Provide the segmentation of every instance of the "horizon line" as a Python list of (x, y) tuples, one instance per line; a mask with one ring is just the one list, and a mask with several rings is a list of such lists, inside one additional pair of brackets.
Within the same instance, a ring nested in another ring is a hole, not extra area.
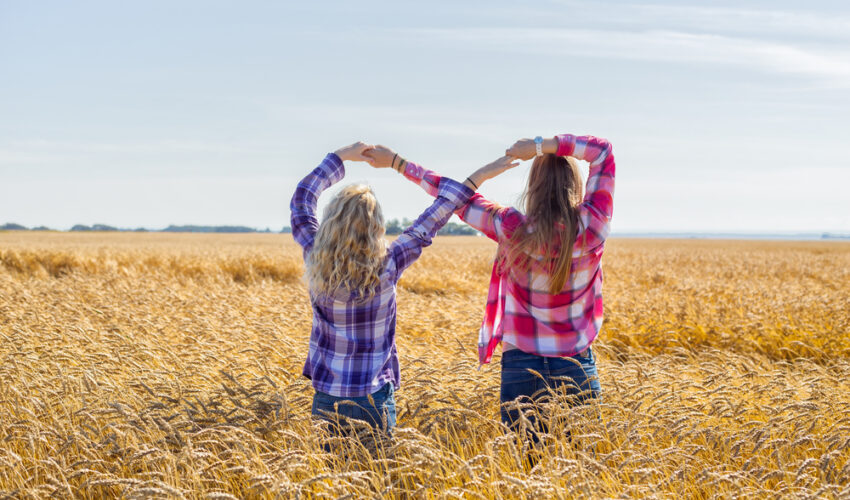
[[(695, 238), (718, 239), (734, 238), (755, 239), (850, 239), (850, 231), (781, 231), (769, 230), (765, 231), (739, 230), (636, 230), (619, 231), (613, 230), (609, 237), (632, 238), (650, 237), (655, 238)], [(184, 233), (247, 233), (286, 234), (291, 233), (291, 228), (287, 225), (278, 230), (274, 230), (269, 227), (261, 228), (253, 226), (230, 224), (217, 225), (185, 224), (180, 225), (174, 224), (158, 229), (143, 227), (116, 227), (104, 224), (94, 224), (90, 226), (78, 224), (66, 229), (57, 229), (44, 226), (27, 227), (16, 223), (7, 223), (0, 226), (0, 232), (28, 231), (43, 232), (161, 232)]]

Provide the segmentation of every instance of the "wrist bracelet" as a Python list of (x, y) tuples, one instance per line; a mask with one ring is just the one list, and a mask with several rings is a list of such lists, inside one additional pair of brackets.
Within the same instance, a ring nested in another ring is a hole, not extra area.
[(395, 162), (398, 155), (398, 153), (395, 153), (391, 163), (391, 167), (395, 170)]
[(475, 188), (476, 191), (478, 188), (478, 186), (472, 181), (470, 177), (466, 177), (468, 178), (466, 180), (470, 182)]
[(407, 161), (405, 159), (401, 158), (399, 160), (399, 167), (397, 171), (403, 174), (404, 172)]

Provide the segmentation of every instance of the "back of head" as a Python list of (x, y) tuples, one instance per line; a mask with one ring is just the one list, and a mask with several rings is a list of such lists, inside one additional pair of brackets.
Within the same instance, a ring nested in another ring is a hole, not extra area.
[(515, 266), (527, 271), (535, 260), (534, 256), (541, 258), (540, 262), (550, 275), (550, 294), (560, 293), (568, 279), (572, 260), (572, 251), (577, 233), (578, 217), (578, 208), (583, 196), (582, 181), (577, 162), (572, 158), (548, 154), (535, 159), (530, 170), (527, 189), (523, 195), (526, 215), (526, 223), (514, 231), (503, 258)]
[(380, 206), (371, 189), (365, 185), (349, 185), (342, 189), (327, 206), (307, 263), (307, 276), (311, 290), (317, 293), (329, 295), (339, 290), (354, 292), (357, 297), (364, 300), (373, 297), (379, 285), (387, 246), (384, 236), (384, 220)]

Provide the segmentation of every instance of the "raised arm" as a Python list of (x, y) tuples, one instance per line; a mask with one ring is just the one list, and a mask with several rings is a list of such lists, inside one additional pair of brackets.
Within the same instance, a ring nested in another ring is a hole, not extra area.
[(557, 154), (561, 156), (571, 156), (581, 160), (589, 162), (589, 171), (583, 205), (593, 212), (594, 216), (598, 218), (606, 224), (610, 223), (613, 212), (613, 198), (615, 174), (615, 163), (611, 145), (607, 140), (591, 136), (577, 136), (567, 134), (557, 136), (558, 146)]
[(317, 167), (298, 183), (290, 203), (292, 233), (295, 241), (302, 246), (305, 257), (312, 248), (319, 225), (316, 213), (318, 198), (322, 192), (343, 178), (345, 174), (344, 160), (366, 161), (362, 154), (372, 146), (359, 142), (329, 153)]
[(396, 280), (400, 278), (402, 272), (414, 262), (421, 254), (423, 248), (430, 245), (437, 231), (443, 227), (457, 208), (465, 204), (473, 193), (471, 189), (447, 177), (442, 177), (437, 188), (437, 195), (434, 201), (416, 220), (413, 224), (409, 227), (390, 245), (389, 252), (396, 265)]
[[(589, 162), (590, 166), (584, 200), (584, 204), (591, 208), (602, 218), (608, 220), (612, 217), (615, 164), (611, 146), (607, 140), (591, 136), (577, 136), (570, 134), (563, 134), (555, 137), (542, 140), (542, 152), (562, 156), (571, 156), (577, 159)], [(505, 152), (509, 155), (522, 160), (528, 160), (536, 157), (536, 148), (534, 139), (520, 139)]]
[[(512, 214), (517, 211), (509, 207), (503, 207), (496, 203), (489, 201), (479, 193), (475, 193), (468, 202), (458, 207), (455, 213), (463, 221), (492, 239), (498, 241), (506, 237), (506, 228), (515, 226)], [(411, 162), (407, 162), (404, 167), (403, 176), (418, 185), (429, 194), (435, 197), (441, 177), (434, 172)], [(516, 165), (507, 157), (503, 157), (477, 171), (492, 178), (494, 171), (503, 171)], [(470, 189), (478, 189), (471, 175), (463, 184)], [(476, 177), (481, 182), (480, 178)]]
[[(370, 158), (370, 164), (377, 168), (392, 168), (409, 180), (420, 187), (431, 196), (437, 197), (442, 177), (438, 174), (419, 165), (405, 160), (392, 150), (384, 146), (376, 146), (364, 154)], [(502, 219), (513, 209), (501, 207), (476, 193), (470, 199), (468, 203), (459, 206), (455, 213), (465, 222), (497, 242), (503, 236)], [(517, 161), (512, 158), (505, 156), (476, 170), (463, 184), (474, 191), (485, 181), (498, 175), (505, 171), (518, 165)]]
[[(577, 159), (589, 162), (590, 166), (583, 203), (580, 212), (580, 223), (585, 230), (579, 237), (577, 244), (586, 247), (596, 246), (604, 242), (610, 230), (610, 223), (613, 212), (613, 197), (615, 173), (615, 163), (611, 145), (607, 140), (591, 136), (577, 136), (570, 134), (562, 134), (542, 141), (542, 152), (562, 156), (571, 156)], [(533, 158), (536, 154), (536, 146), (533, 139), (521, 139), (505, 152), (510, 155), (525, 160)]]

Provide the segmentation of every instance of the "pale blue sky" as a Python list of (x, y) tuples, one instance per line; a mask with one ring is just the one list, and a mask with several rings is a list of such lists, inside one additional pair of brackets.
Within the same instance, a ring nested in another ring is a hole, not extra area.
[[(67, 228), (76, 223), (158, 228), (171, 224), (238, 224), (278, 230), (289, 221), (288, 202), (296, 183), (331, 150), (359, 139), (386, 144), (410, 159), (458, 180), (500, 155), (516, 138), (561, 133), (596, 134), (611, 140), (618, 162), (614, 231), (731, 231), (754, 232), (850, 231), (850, 162), (846, 150), (850, 126), (850, 8), (845, 1), (660, 2), (539, 1), (525, 4), (502, 1), (359, 2), (185, 1), (0, 1), (0, 221)], [(349, 164), (348, 180), (372, 183), (388, 217), (415, 217), (430, 201), (424, 193), (392, 172), (374, 170), (364, 164)], [(483, 186), (482, 193), (502, 203), (514, 203), (522, 188), (528, 163)]]

